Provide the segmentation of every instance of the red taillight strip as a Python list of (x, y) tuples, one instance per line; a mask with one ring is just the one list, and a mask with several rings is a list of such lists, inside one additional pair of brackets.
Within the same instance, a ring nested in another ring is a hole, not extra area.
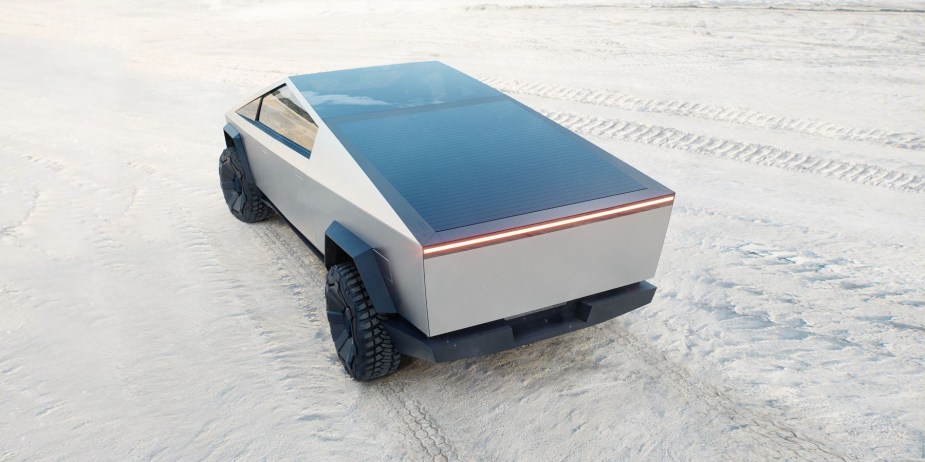
[(459, 250), (465, 247), (487, 245), (496, 241), (508, 240), (534, 233), (551, 231), (560, 228), (569, 227), (585, 223), (637, 212), (670, 204), (674, 202), (674, 195), (670, 195), (617, 207), (584, 214), (514, 229), (424, 248), (423, 252), (426, 257), (435, 254), (455, 250)]

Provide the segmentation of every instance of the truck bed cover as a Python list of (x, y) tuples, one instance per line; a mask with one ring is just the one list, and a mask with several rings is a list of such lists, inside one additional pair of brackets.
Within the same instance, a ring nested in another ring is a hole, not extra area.
[(422, 245), (432, 245), (467, 237), (606, 208), (671, 193), (666, 188), (574, 133), (481, 82), (439, 62), (424, 62), (295, 76), (290, 79), (375, 184)]

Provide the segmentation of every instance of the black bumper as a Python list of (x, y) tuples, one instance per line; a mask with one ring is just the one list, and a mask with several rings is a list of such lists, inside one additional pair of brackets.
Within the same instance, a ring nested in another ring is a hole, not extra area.
[(434, 362), (442, 362), (474, 357), (495, 353), (591, 326), (609, 320), (650, 303), (657, 287), (644, 281), (564, 303), (542, 311), (504, 320), (500, 320), (432, 337), (428, 337), (411, 324), (399, 317), (387, 319), (384, 324), (397, 348), (403, 354)]

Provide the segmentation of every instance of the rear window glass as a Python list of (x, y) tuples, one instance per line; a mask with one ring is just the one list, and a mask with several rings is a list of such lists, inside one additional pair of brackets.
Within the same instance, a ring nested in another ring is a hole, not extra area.
[(296, 101), (291, 91), (287, 86), (283, 86), (264, 96), (257, 120), (275, 132), (311, 152), (317, 134), (318, 128), (311, 117)]
[(292, 82), (319, 116), (326, 120), (338, 117), (476, 99), (503, 96), (498, 91), (450, 67), (438, 62), (423, 62), (329, 72), (291, 77)]
[(236, 113), (251, 120), (257, 120), (257, 114), (260, 102), (260, 98), (258, 98), (244, 106), (240, 108)]

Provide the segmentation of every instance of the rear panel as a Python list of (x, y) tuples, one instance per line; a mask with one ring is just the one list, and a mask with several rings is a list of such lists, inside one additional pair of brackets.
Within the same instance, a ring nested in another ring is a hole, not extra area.
[(666, 233), (672, 206), (664, 206), (655, 209), (468, 250), (430, 257), (424, 260), (426, 294), (430, 337), (472, 326), (529, 312), (654, 277)]

